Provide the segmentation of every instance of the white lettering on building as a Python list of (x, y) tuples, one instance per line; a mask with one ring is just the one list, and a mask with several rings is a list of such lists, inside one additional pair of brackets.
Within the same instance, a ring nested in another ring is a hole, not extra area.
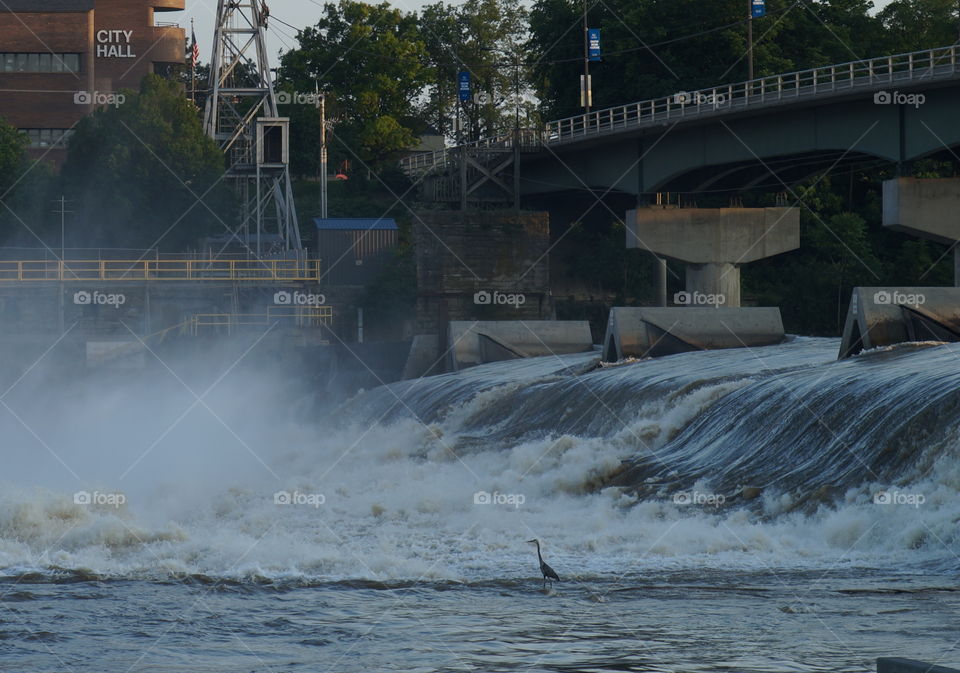
[(131, 38), (132, 40), (133, 30), (112, 30), (102, 29), (97, 31), (96, 36), (97, 43), (96, 48), (96, 54), (97, 58), (135, 58), (136, 56), (132, 51)]

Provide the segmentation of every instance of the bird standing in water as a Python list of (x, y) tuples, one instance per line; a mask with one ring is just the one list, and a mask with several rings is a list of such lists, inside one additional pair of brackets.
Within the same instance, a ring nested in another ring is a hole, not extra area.
[(526, 542), (536, 544), (537, 548), (540, 570), (543, 575), (544, 586), (545, 588), (547, 578), (560, 582), (560, 579), (556, 572), (543, 560), (540, 550), (540, 547), (538, 539), (533, 539)]

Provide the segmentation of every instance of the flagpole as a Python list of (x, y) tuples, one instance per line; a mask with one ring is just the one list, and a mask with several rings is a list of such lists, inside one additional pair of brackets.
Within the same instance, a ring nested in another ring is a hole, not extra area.
[(196, 102), (195, 97), (196, 91), (195, 69), (196, 67), (195, 48), (196, 42), (194, 26), (194, 19), (191, 17), (191, 40), (192, 40), (190, 57), (191, 61), (191, 100), (195, 106)]

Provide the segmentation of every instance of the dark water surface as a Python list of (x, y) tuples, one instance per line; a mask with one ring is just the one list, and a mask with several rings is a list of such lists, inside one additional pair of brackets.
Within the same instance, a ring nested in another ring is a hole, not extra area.
[(643, 578), (580, 579), (560, 584), (544, 593), (536, 579), (486, 583), (474, 586), (449, 583), (367, 587), (347, 583), (301, 586), (206, 582), (68, 581), (36, 583), (36, 578), (8, 578), (1, 585), (0, 670), (47, 672), (76, 671), (376, 671), (861, 671), (871, 669), (873, 657), (908, 654), (932, 660), (960, 661), (951, 651), (958, 636), (960, 597), (953, 579), (856, 571), (847, 569), (810, 572), (678, 572)]
[[(0, 672), (533, 671), (869, 671), (878, 656), (907, 656), (945, 665), (960, 663), (960, 345), (911, 344), (836, 362), (837, 340), (799, 338), (772, 348), (688, 354), (598, 368), (595, 353), (503, 363), (365, 392), (326, 417), (297, 406), (289, 382), (236, 372), (211, 382), (202, 402), (177, 379), (152, 374), (52, 385), (29, 374), (6, 395), (0, 425)], [(531, 537), (540, 539), (546, 559), (565, 581), (543, 592)]]
[(35, 578), (6, 579), (0, 586), (0, 670), (33, 672), (92, 671), (299, 671), (850, 671), (870, 670), (873, 657), (908, 655), (933, 661), (960, 662), (955, 646), (960, 622), (960, 597), (953, 578), (845, 570), (742, 573), (716, 571), (660, 573), (656, 576), (571, 580), (543, 593), (534, 578), (476, 585), (419, 583), (377, 588), (339, 584), (300, 586), (184, 582), (78, 581), (36, 584)]

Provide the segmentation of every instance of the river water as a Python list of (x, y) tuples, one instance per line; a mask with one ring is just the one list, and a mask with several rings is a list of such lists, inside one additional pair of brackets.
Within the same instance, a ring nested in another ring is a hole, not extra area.
[[(947, 665), (960, 665), (960, 345), (909, 344), (837, 362), (838, 340), (793, 338), (777, 347), (686, 354), (600, 367), (594, 353), (491, 364), (453, 375), (378, 387), (341, 404), (312, 398), (257, 366), (213, 372), (189, 361), (148, 373), (105, 374), (63, 384), (38, 371), (25, 376), (0, 401), (0, 671), (867, 671), (878, 656), (907, 656)], [(543, 587), (532, 537), (563, 581)]]

